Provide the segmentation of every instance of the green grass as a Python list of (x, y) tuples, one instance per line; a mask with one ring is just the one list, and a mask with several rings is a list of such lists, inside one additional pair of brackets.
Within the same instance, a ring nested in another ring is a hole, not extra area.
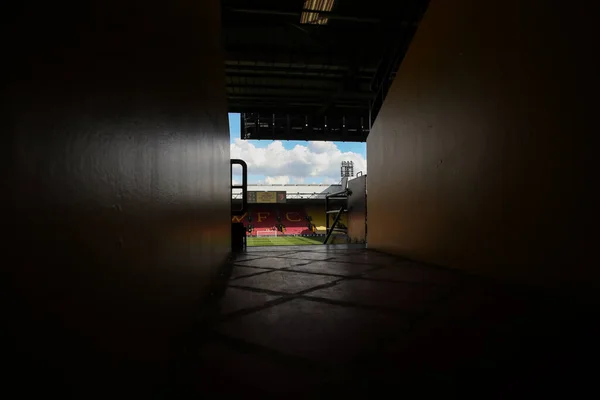
[(247, 246), (282, 246), (305, 245), (316, 245), (323, 244), (324, 237), (312, 237), (290, 236), (286, 237), (282, 236), (276, 237), (268, 237), (265, 236), (261, 237), (247, 237)]

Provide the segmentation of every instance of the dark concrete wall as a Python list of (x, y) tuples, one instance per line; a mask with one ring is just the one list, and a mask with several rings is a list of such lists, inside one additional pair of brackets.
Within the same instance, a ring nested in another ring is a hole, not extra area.
[[(229, 136), (221, 50), (219, 1), (170, 1), (165, 3), (112, 1), (23, 5), (2, 16), (9, 21), (10, 54), (3, 61), (11, 69), (9, 89), (10, 128), (8, 132), (11, 166), (6, 193), (13, 201), (7, 212), (14, 224), (9, 231), (12, 246), (4, 256), (9, 273), (9, 305), (6, 316), (10, 346), (18, 362), (9, 368), (18, 375), (30, 375), (22, 389), (66, 387), (87, 392), (82, 398), (124, 395), (133, 388), (139, 395), (164, 379), (166, 366), (173, 358), (184, 331), (189, 328), (220, 267), (228, 258), (230, 242)], [(126, 385), (116, 393), (115, 386)]]
[(592, 200), (596, 178), (591, 160), (590, 137), (597, 129), (598, 62), (595, 39), (599, 34), (597, 11), (563, 3), (541, 0), (519, 1), (432, 0), (368, 139), (369, 246), (416, 259), (482, 274), (544, 285), (571, 287), (600, 284), (599, 269), (591, 258), (595, 245), (591, 228), (597, 229), (597, 212)]

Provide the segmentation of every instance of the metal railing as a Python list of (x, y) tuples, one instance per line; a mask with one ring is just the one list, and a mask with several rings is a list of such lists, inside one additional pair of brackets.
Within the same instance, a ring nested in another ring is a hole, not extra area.
[[(351, 193), (347, 186), (347, 180), (344, 181), (344, 190), (330, 194), (325, 197), (326, 203), (326, 236), (323, 244), (327, 244), (334, 232), (344, 233), (347, 234), (347, 228), (342, 228), (338, 226), (340, 219), (343, 214), (348, 212), (347, 205), (347, 201), (348, 197)], [(338, 208), (334, 209), (330, 209), (330, 200), (345, 200), (343, 205)], [(330, 227), (330, 218), (328, 217), (332, 214), (336, 214), (333, 222)]]
[[(241, 197), (242, 195), (242, 201), (241, 208), (235, 209), (233, 206), (233, 192), (232, 197), (231, 209), (232, 215), (243, 215), (247, 210), (247, 203), (248, 205), (247, 196), (247, 166), (246, 162), (240, 159), (230, 159), (230, 176), (232, 180), (231, 185), (231, 189), (242, 189)], [(233, 165), (240, 165), (242, 168), (242, 185), (233, 185)]]

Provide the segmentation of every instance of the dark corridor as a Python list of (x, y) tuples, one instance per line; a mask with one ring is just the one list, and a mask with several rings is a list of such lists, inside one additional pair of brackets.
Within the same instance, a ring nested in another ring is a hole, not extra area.
[(594, 391), (594, 372), (588, 368), (596, 360), (598, 327), (592, 317), (592, 310), (557, 295), (492, 281), (368, 250), (358, 245), (323, 247), (254, 248), (236, 258), (224, 296), (217, 302), (210, 326), (204, 339), (193, 343), (186, 366), (177, 374), (176, 389), (185, 395), (246, 396), (261, 398), (344, 398), (387, 397), (428, 398), (434, 395), (461, 398), (466, 395), (481, 398), (537, 398), (551, 394), (578, 398)]
[[(543, 0), (473, 0), (347, 1), (305, 1), (301, 0), (41, 1), (7, 3), (2, 14), (5, 116), (2, 127), (3, 194), (2, 313), (2, 398), (171, 399), (228, 395), (299, 398), (332, 397), (413, 397), (474, 395), (478, 398), (597, 397), (599, 274), (597, 251), (596, 152), (598, 73), (598, 10), (581, 4)], [(231, 156), (227, 112), (247, 113), (245, 138), (340, 139), (367, 142), (368, 247), (256, 248), (231, 261)], [(320, 3), (319, 24), (301, 24), (308, 3)]]

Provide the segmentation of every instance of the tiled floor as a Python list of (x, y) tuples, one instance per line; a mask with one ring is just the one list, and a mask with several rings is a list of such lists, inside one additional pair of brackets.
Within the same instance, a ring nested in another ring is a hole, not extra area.
[(583, 358), (595, 353), (595, 319), (577, 306), (557, 297), (527, 289), (513, 287), (367, 250), (360, 246), (312, 246), (306, 247), (252, 248), (237, 257), (224, 296), (219, 302), (219, 313), (210, 327), (208, 338), (199, 341), (180, 386), (192, 398), (205, 395), (281, 398), (384, 397), (427, 397), (427, 393), (441, 393), (444, 397), (469, 394), (485, 398), (530, 397), (543, 391), (556, 394), (556, 382), (562, 382), (571, 395), (584, 386), (585, 377), (577, 371)]

